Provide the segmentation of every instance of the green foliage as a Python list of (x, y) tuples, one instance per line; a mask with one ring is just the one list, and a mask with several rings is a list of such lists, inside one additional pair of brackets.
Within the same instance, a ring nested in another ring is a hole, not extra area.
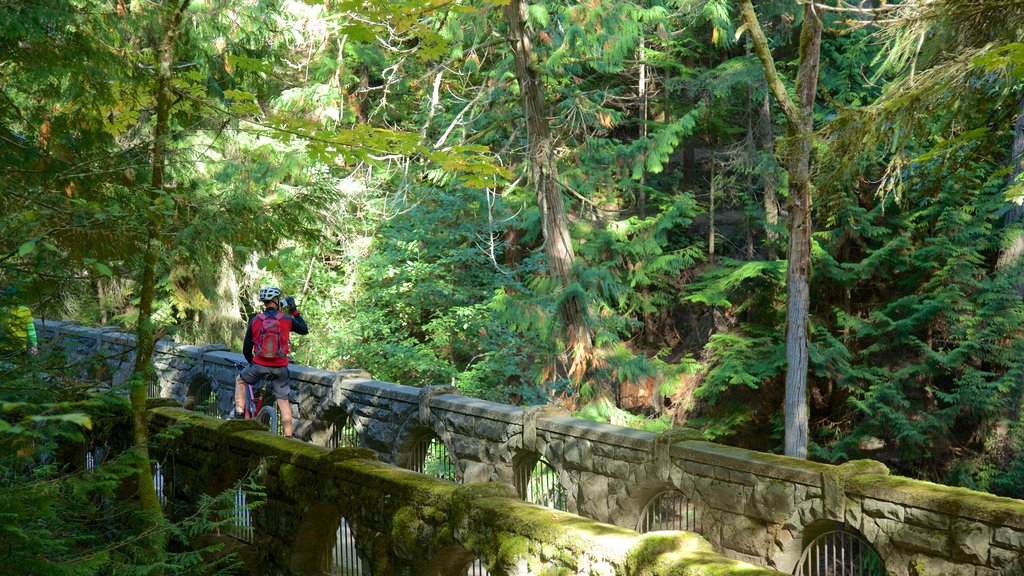
[[(88, 372), (74, 373), (64, 366), (64, 357), (22, 357), (11, 370), (0, 393), (0, 531), (3, 535), (5, 562), (28, 574), (140, 574), (160, 570), (167, 574), (227, 574), (237, 570), (237, 559), (222, 552), (219, 545), (198, 549), (191, 547), (195, 537), (225, 527), (231, 520), (213, 511), (225, 508), (234, 494), (206, 498), (194, 515), (181, 522), (152, 517), (128, 497), (139, 463), (133, 451), (124, 449), (128, 404), (122, 393), (115, 390), (96, 392), (104, 383), (88, 379)], [(85, 467), (86, 452), (94, 457), (92, 469)]]

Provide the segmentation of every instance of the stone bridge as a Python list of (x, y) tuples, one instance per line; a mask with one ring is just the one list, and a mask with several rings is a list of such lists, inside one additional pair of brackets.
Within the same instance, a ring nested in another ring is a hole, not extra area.
[[(298, 432), (309, 444), (286, 441), (251, 429), (252, 423), (226, 423), (169, 407), (154, 409), (154, 422), (162, 427), (190, 422), (184, 445), (168, 449), (176, 461), (170, 482), (176, 497), (187, 498), (235, 483), (245, 471), (261, 471), (271, 497), (257, 526), (281, 570), (308, 574), (324, 569), (322, 533), (332, 522), (351, 532), (360, 558), (376, 574), (465, 574), (468, 565), (480, 558), (494, 574), (534, 574), (542, 566), (572, 574), (772, 574), (929, 576), (1024, 576), (1024, 502), (892, 476), (880, 462), (858, 461), (834, 466), (702, 442), (697, 432), (677, 429), (661, 435), (573, 418), (542, 407), (524, 408), (462, 397), (450, 386), (417, 388), (376, 381), (359, 370), (334, 372), (294, 366), (292, 372)], [(159, 377), (152, 394), (218, 415), (230, 407), (235, 362), (241, 357), (218, 346), (196, 347), (160, 342), (155, 361)], [(130, 368), (133, 339), (118, 331), (40, 322), (39, 331), (74, 357), (102, 352), (116, 379)], [(637, 533), (666, 528), (699, 533), (715, 554), (676, 534), (652, 542)], [(591, 520), (538, 508), (520, 499), (544, 504)], [(304, 499), (288, 501), (289, 488), (304, 487)], [(454, 481), (449, 484), (398, 468), (422, 471)], [(702, 559), (683, 558), (685, 550), (697, 550)], [(223, 460), (221, 446), (229, 446), (230, 462)]]

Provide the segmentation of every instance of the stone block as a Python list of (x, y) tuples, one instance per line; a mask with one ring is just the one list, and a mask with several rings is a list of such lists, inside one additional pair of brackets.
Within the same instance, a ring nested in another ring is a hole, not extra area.
[(757, 559), (757, 563), (764, 563), (770, 546), (775, 539), (769, 535), (765, 525), (741, 515), (727, 515), (723, 517), (722, 534), (723, 541), (728, 548)]
[(462, 474), (462, 480), (464, 483), (479, 482), (487, 482), (493, 480), (493, 468), (489, 463), (468, 461), (463, 463), (464, 467)]
[(629, 463), (619, 460), (615, 460), (604, 458), (593, 458), (593, 470), (601, 475), (619, 478), (627, 478), (631, 468)]
[(748, 507), (749, 515), (771, 523), (780, 523), (790, 517), (795, 510), (796, 506), (792, 484), (784, 481), (771, 479), (761, 479), (752, 486), (752, 496)]
[(907, 507), (904, 521), (914, 525), (941, 530), (948, 530), (951, 524), (952, 519), (949, 515), (929, 511), (911, 507)]
[(948, 558), (953, 556), (953, 551), (948, 532), (944, 531), (905, 524), (897, 527), (890, 535), (891, 540), (906, 551), (928, 553), (929, 555)]
[(579, 494), (577, 498), (577, 505), (580, 515), (600, 521), (606, 521), (609, 516), (608, 497), (608, 477), (584, 471), (579, 475)]
[(484, 443), (481, 439), (456, 434), (452, 434), (450, 438), (450, 445), (454, 457), (458, 459), (466, 459), (482, 461), (485, 453)]
[(1005, 548), (1018, 551), (1024, 551), (1024, 531), (1019, 530), (1007, 527), (999, 527), (994, 531), (993, 542)]
[(845, 512), (845, 518), (844, 520), (846, 524), (856, 529), (860, 529), (863, 522), (863, 509), (861, 501), (856, 500), (848, 500)]
[(986, 563), (990, 568), (1001, 569), (1011, 564), (1015, 561), (1022, 560), (1021, 552), (1008, 550), (994, 546), (989, 548), (989, 557)]
[(953, 522), (951, 530), (954, 544), (957, 552), (957, 558), (966, 560), (973, 564), (983, 565), (988, 561), (990, 545), (993, 534), (993, 528), (981, 523), (958, 519)]
[(904, 507), (897, 504), (866, 498), (862, 505), (864, 514), (876, 518), (883, 518), (900, 521), (904, 521), (906, 511)]
[(921, 555), (912, 557), (908, 572), (910, 576), (977, 576), (976, 566), (971, 565), (964, 565), (953, 563), (945, 558)]
[(687, 474), (711, 478), (715, 478), (715, 469), (708, 465), (692, 461), (683, 461), (682, 465), (683, 469)]
[(755, 486), (759, 481), (759, 477), (753, 474), (745, 472), (731, 470), (730, 469), (727, 480), (733, 483), (749, 486)]
[(696, 481), (696, 487), (701, 497), (701, 501), (711, 507), (719, 509), (736, 514), (743, 514), (746, 508), (746, 504), (752, 494), (752, 488), (714, 480)]
[(601, 442), (593, 442), (592, 446), (595, 457), (603, 457), (631, 463), (644, 463), (652, 457), (648, 451), (631, 447), (620, 446)]
[(482, 439), (499, 442), (505, 441), (511, 437), (512, 433), (510, 424), (487, 419), (480, 419), (475, 422), (474, 435)]

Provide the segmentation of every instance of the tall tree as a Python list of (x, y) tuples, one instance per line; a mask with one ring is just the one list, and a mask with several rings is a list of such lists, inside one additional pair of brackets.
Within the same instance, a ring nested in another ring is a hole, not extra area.
[(512, 0), (503, 7), (509, 30), (508, 37), (513, 53), (522, 106), (527, 128), (530, 177), (536, 191), (541, 220), (545, 252), (550, 272), (559, 283), (562, 290), (559, 311), (571, 352), (571, 365), (568, 373), (577, 380), (583, 377), (593, 360), (593, 337), (587, 318), (587, 306), (582, 292), (572, 286), (575, 282), (573, 269), (575, 256), (568, 226), (555, 154), (555, 142), (550, 128), (542, 81), (535, 67), (532, 43), (526, 28), (528, 4), (524, 0)]
[(156, 72), (156, 121), (153, 128), (152, 167), (146, 223), (146, 232), (139, 298), (139, 311), (136, 330), (137, 348), (130, 394), (132, 413), (134, 447), (141, 457), (138, 476), (141, 503), (144, 508), (158, 512), (160, 508), (155, 491), (149, 459), (146, 401), (148, 393), (148, 384), (152, 376), (152, 358), (156, 338), (152, 315), (155, 296), (156, 274), (160, 256), (165, 216), (161, 205), (165, 198), (165, 174), (167, 147), (170, 130), (170, 116), (173, 96), (172, 75), (175, 48), (183, 16), (191, 0), (169, 0), (161, 9), (161, 32), (157, 53)]
[(807, 457), (808, 435), (807, 375), (808, 364), (812, 221), (811, 216), (812, 188), (810, 169), (813, 138), (814, 103), (817, 89), (823, 19), (814, 3), (805, 3), (800, 40), (800, 53), (795, 103), (791, 98), (779, 76), (769, 45), (750, 0), (741, 0), (740, 5), (742, 18), (752, 40), (770, 90), (784, 113), (787, 125), (786, 166), (788, 177), (789, 242), (787, 256), (786, 374), (785, 397), (785, 454), (801, 458)]

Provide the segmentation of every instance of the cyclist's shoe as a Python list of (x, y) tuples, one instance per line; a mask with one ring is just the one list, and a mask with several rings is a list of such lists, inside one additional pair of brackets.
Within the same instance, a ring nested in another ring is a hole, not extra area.
[(245, 419), (245, 417), (244, 412), (238, 411), (237, 410), (232, 413), (231, 419)]

